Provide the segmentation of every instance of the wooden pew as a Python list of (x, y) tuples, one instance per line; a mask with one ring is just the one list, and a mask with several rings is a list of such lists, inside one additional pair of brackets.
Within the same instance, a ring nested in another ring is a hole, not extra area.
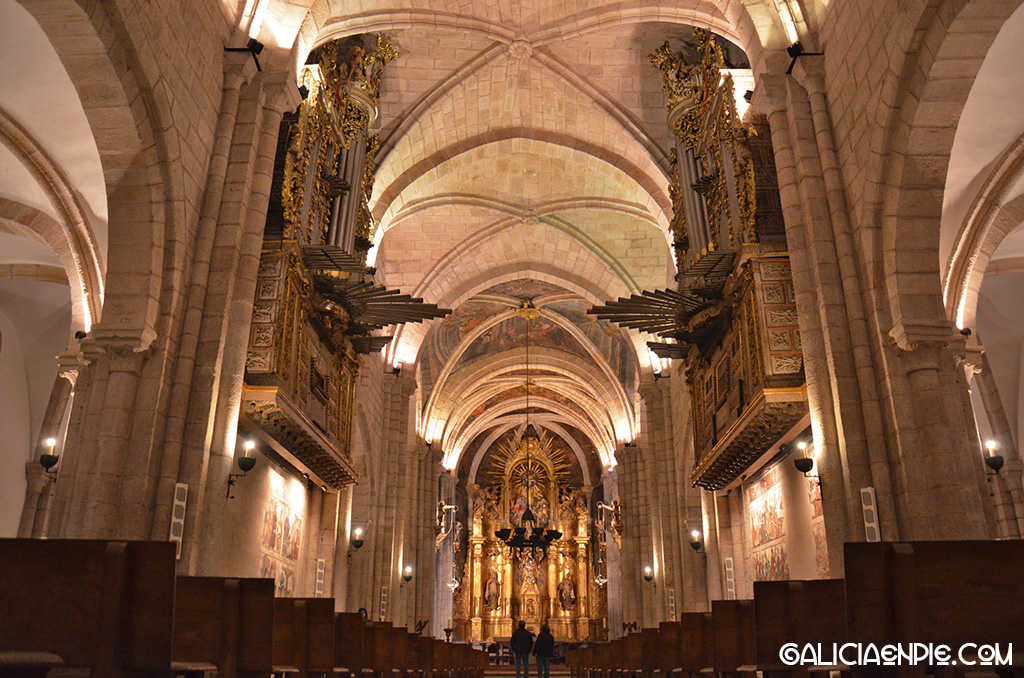
[(786, 643), (795, 643), (801, 648), (808, 644), (818, 645), (830, 650), (833, 643), (843, 644), (847, 641), (846, 604), (845, 584), (843, 580), (828, 580), (754, 582), (754, 611), (756, 642), (756, 665), (759, 670), (772, 672), (772, 675), (803, 675), (810, 671), (844, 670), (843, 666), (791, 667), (782, 663), (779, 652)]
[[(846, 543), (844, 552), (847, 623), (850, 638), (862, 643), (932, 643), (949, 645), (955, 655), (963, 643), (1001, 644), (1003, 652), (1011, 642), (1018, 654), (1024, 646), (1024, 540), (994, 541)], [(1019, 655), (1013, 659), (1016, 667), (1024, 666), (1024, 657)], [(867, 667), (850, 671), (855, 675), (867, 675)], [(898, 673), (909, 676), (915, 672), (904, 667)]]
[(171, 662), (171, 639), (174, 597), (175, 546), (166, 542), (1, 539), (0, 552), (0, 675), (44, 675), (51, 666), (90, 669), (93, 676), (118, 677), (130, 672), (167, 671)]
[(753, 600), (720, 600), (712, 602), (713, 667), (715, 672), (726, 674), (754, 674), (756, 658)]
[(653, 678), (654, 673), (659, 670), (659, 648), (662, 641), (659, 632), (659, 628), (643, 628), (640, 632), (640, 643), (641, 647), (640, 656), (640, 665), (639, 669), (641, 674), (644, 678)]
[(296, 673), (302, 678), (315, 674), (333, 673), (335, 665), (334, 648), (335, 639), (334, 618), (334, 600), (325, 598), (275, 598), (273, 620), (273, 661), (275, 673)]
[(390, 676), (394, 667), (391, 648), (392, 628), (390, 624), (383, 622), (371, 622), (365, 626), (364, 637), (364, 656), (368, 669), (377, 676)]
[(611, 669), (619, 669), (619, 674), (625, 676), (639, 676), (642, 666), (642, 640), (641, 633), (638, 631), (628, 634), (624, 639), (623, 652), (619, 659), (618, 666), (612, 666)]
[(171, 665), (178, 672), (200, 675), (204, 671), (216, 669), (220, 678), (232, 678), (248, 676), (266, 676), (273, 670), (274, 620), (274, 581), (269, 579), (231, 579), (212, 577), (178, 577), (174, 598), (174, 626)]
[(410, 652), (411, 648), (410, 635), (405, 627), (390, 627), (391, 636), (390, 643), (390, 659), (392, 672), (402, 676), (405, 676), (413, 670), (413, 663), (410, 659)]
[(434, 638), (421, 636), (416, 638), (417, 656), (416, 666), (415, 667), (418, 674), (423, 678), (433, 678), (435, 666), (435, 650), (440, 642)]
[(338, 613), (335, 617), (335, 637), (334, 641), (335, 655), (335, 673), (359, 677), (365, 671), (370, 671), (368, 655), (365, 647), (367, 643), (365, 628), (366, 624), (358, 613)]
[(679, 668), (686, 674), (697, 674), (709, 672), (714, 664), (713, 653), (713, 622), (712, 613), (706, 612), (683, 612), (680, 617)]

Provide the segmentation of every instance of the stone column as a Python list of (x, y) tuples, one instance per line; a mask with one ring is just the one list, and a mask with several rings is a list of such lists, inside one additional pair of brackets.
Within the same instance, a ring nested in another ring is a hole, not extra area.
[[(167, 538), (175, 485), (179, 480), (187, 413), (196, 365), (196, 357), (203, 317), (203, 311), (210, 275), (211, 260), (228, 171), (229, 157), (234, 136), (241, 90), (257, 72), (250, 54), (226, 53), (225, 58), (223, 87), (203, 199), (193, 249), (189, 285), (186, 293), (184, 318), (180, 326), (178, 354), (174, 370), (170, 401), (172, 410), (168, 419), (156, 490), (150, 538), (155, 540)], [(193, 497), (198, 487), (189, 486)]]
[[(482, 640), (483, 590), (484, 583), (482, 575), (483, 553), (483, 544), (484, 538), (480, 536), (475, 536), (470, 539), (469, 556), (467, 563), (470, 567), (470, 581), (472, 598), (470, 603), (471, 617), (471, 640)], [(503, 584), (503, 602), (507, 605), (511, 597), (511, 577), (506, 573)]]
[(722, 565), (719, 545), (717, 516), (714, 493), (700, 490), (700, 496), (702, 504), (703, 522), (702, 536), (705, 556), (706, 590), (703, 605), (692, 610), (686, 609), (686, 611), (710, 611), (710, 600), (719, 600), (725, 598), (722, 582)]
[(998, 477), (994, 480), (1004, 523), (1002, 537), (1018, 537), (1024, 533), (1024, 484), (1021, 477), (1024, 470), (997, 387), (986, 354), (982, 351), (980, 370), (975, 371), (975, 379), (993, 435), (999, 444), (998, 454), (1004, 457), (1005, 465)]
[[(621, 638), (624, 619), (623, 597), (625, 589), (623, 579), (623, 571), (621, 553), (612, 533), (607, 510), (604, 517), (605, 523), (605, 575), (608, 580), (606, 584), (607, 616), (609, 639)], [(618, 472), (613, 469), (606, 469), (602, 474), (601, 478), (604, 491), (604, 502), (609, 505), (613, 500), (619, 497), (619, 479)]]
[(589, 565), (587, 548), (588, 538), (584, 536), (579, 536), (575, 539), (576, 545), (576, 556), (577, 572), (576, 576), (577, 586), (577, 640), (589, 640), (590, 616), (590, 604), (588, 594)]
[[(232, 157), (235, 162), (248, 161), (249, 187), (248, 196), (231, 195), (240, 202), (225, 201), (221, 216), (221, 227), (240, 222), (239, 232), (231, 242), (216, 242), (212, 267), (222, 272), (235, 265), (233, 282), (222, 299), (207, 297), (208, 302), (227, 304), (227, 313), (221, 308), (220, 340), (220, 377), (213, 387), (216, 392), (213, 420), (209, 429), (210, 438), (207, 476), (202, 503), (192, 512), (198, 516), (200, 553), (198, 559), (194, 553), (192, 562), (203, 571), (219, 570), (231, 571), (227, 561), (216, 562), (215, 553), (231, 556), (221, 545), (231, 528), (219, 520), (227, 514), (222, 509), (227, 500), (222, 491), (233, 468), (249, 331), (256, 288), (256, 283), (281, 119), (285, 111), (293, 110), (300, 101), (297, 88), (287, 73), (263, 73), (253, 83), (261, 88), (254, 102), (255, 110), (240, 111)], [(252, 144), (252, 148), (239, 147), (243, 142)], [(209, 522), (199, 522), (205, 512)]]

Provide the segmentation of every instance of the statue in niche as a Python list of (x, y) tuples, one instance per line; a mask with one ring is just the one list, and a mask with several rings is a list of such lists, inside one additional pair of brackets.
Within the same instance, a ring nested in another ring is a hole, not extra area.
[(499, 597), (499, 589), (497, 579), (492, 571), (487, 581), (485, 588), (484, 603), (486, 608), (492, 609), (498, 607)]
[(558, 585), (557, 589), (560, 603), (563, 610), (569, 610), (575, 607), (576, 603), (576, 590), (575, 583), (570, 574), (567, 574)]
[(538, 563), (535, 558), (532, 550), (526, 550), (521, 563), (522, 573), (522, 586), (521, 591), (524, 596), (528, 593), (539, 593), (539, 580)]

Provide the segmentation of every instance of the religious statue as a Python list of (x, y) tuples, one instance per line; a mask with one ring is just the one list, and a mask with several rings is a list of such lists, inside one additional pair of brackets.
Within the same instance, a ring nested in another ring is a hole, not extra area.
[(621, 512), (622, 506), (618, 499), (613, 499), (611, 506), (612, 511), (611, 526), (613, 536), (617, 544), (621, 547), (621, 538), (623, 531), (623, 524)]
[(527, 499), (523, 496), (519, 496), (513, 503), (510, 512), (510, 521), (514, 526), (519, 527), (522, 525), (522, 518), (526, 510), (527, 504)]
[(485, 588), (484, 603), (486, 608), (492, 609), (498, 607), (499, 597), (498, 581), (492, 571), (487, 581)]
[(534, 557), (532, 550), (527, 550), (521, 562), (522, 574), (522, 588), (521, 590), (524, 595), (528, 592), (535, 592), (539, 591), (539, 581), (538, 564)]
[(559, 600), (563, 610), (568, 610), (576, 606), (576, 597), (575, 582), (568, 573), (557, 586)]

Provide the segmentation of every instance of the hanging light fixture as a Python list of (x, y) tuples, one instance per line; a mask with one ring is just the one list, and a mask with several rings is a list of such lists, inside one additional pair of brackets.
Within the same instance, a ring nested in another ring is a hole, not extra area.
[(529, 343), (530, 331), (530, 321), (541, 314), (527, 299), (515, 313), (526, 321), (526, 424), (520, 444), (525, 447), (526, 455), (524, 477), (524, 484), (526, 488), (526, 506), (521, 518), (519, 527), (506, 528), (495, 531), (495, 536), (511, 548), (526, 548), (539, 547), (545, 549), (554, 541), (562, 538), (562, 532), (555, 530), (538, 528), (536, 518), (532, 510), (530, 498), (531, 482), (531, 475), (537, 472), (532, 466), (530, 456), (531, 446), (537, 443), (538, 437), (530, 423), (530, 391), (534, 386), (530, 380)]

